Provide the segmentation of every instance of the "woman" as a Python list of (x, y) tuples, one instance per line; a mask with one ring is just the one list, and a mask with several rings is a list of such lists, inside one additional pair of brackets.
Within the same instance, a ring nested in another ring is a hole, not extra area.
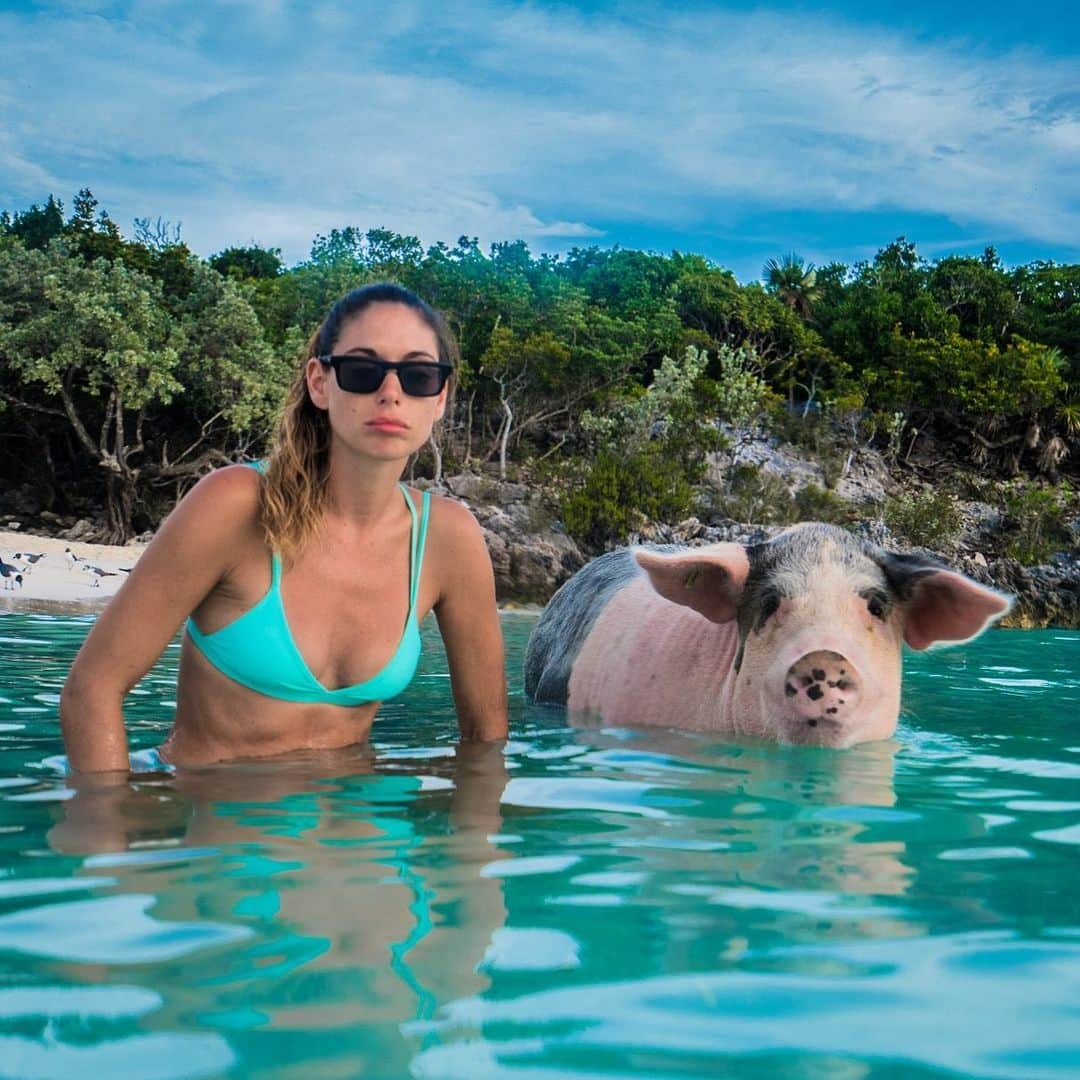
[(503, 651), (490, 562), (479, 527), (468, 510), (456, 502), (410, 490), (398, 482), (408, 458), (423, 445), (445, 410), (455, 345), (441, 317), (414, 294), (396, 285), (380, 284), (356, 289), (337, 302), (309, 344), (308, 356), (288, 396), (274, 449), (266, 467), (238, 465), (217, 470), (200, 481), (168, 517), (77, 655), (61, 696), (60, 716), (70, 769), (89, 774), (130, 769), (121, 707), (124, 696), (154, 663), (185, 619), (175, 726), (158, 754), (168, 764), (193, 765), (305, 749), (330, 749), (366, 740), (380, 701), (401, 692), (413, 676), (419, 652), (419, 622), (434, 609), (448, 654), (456, 709), (464, 739), (503, 739), (507, 730)]

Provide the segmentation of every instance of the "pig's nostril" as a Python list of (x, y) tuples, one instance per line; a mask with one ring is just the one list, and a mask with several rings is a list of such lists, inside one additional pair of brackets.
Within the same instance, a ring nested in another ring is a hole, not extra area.
[(833, 651), (819, 650), (804, 655), (789, 668), (784, 683), (784, 695), (788, 703), (787, 708), (810, 727), (817, 727), (822, 722), (840, 722), (857, 704), (859, 696), (859, 681), (847, 658)]

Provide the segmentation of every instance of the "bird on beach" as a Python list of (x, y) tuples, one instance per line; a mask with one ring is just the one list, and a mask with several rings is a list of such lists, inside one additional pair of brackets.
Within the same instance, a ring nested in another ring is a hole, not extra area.
[(100, 578), (110, 576), (120, 576), (117, 572), (107, 570), (86, 563), (82, 568), (89, 574), (94, 575), (94, 579), (92, 583), (94, 587), (100, 587)]
[(84, 567), (88, 565), (88, 561), (78, 556), (69, 547), (65, 549), (65, 557), (67, 564), (69, 570), (74, 569), (81, 566)]
[(5, 563), (0, 557), (0, 576), (3, 580), (3, 587), (7, 590), (14, 591), (16, 586), (22, 587), (23, 582), (23, 578), (22, 574), (18, 572), (18, 567), (12, 564)]
[(23, 568), (23, 573), (29, 573), (36, 563), (45, 557), (46, 553), (21, 553), (16, 553), (12, 556), (13, 560), (21, 560), (26, 564)]

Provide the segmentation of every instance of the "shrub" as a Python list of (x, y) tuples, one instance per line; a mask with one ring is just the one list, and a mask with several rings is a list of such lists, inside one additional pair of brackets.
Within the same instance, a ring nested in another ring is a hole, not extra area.
[(666, 453), (663, 446), (649, 446), (630, 458), (622, 458), (610, 452), (601, 452), (589, 471), (583, 485), (566, 496), (562, 503), (562, 518), (568, 533), (577, 541), (595, 550), (624, 542), (629, 533), (639, 528), (646, 521), (676, 521), (686, 517), (695, 498), (696, 468), (690, 468), (677, 456)]
[(954, 547), (962, 525), (961, 515), (955, 499), (950, 493), (938, 489), (922, 492), (906, 493), (886, 499), (883, 508), (883, 518), (890, 531), (905, 538), (914, 545), (940, 551), (948, 551)]
[(1069, 537), (1066, 525), (1070, 512), (1077, 513), (1076, 495), (1068, 482), (1056, 487), (1032, 484), (1011, 489), (1005, 496), (1006, 527), (1011, 535), (1004, 554), (1026, 565), (1033, 565), (1047, 561), (1068, 543)]
[(793, 503), (786, 483), (774, 473), (749, 464), (735, 466), (730, 470), (724, 489), (711, 492), (708, 509), (710, 515), (744, 523), (767, 524), (785, 524), (792, 521)]
[(794, 499), (795, 521), (821, 521), (845, 526), (856, 523), (863, 515), (862, 509), (856, 501), (844, 498), (815, 484), (807, 484), (796, 493)]

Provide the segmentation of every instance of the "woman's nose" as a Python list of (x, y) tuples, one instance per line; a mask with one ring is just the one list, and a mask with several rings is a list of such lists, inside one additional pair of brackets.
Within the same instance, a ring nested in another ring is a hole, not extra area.
[(378, 400), (398, 400), (402, 395), (402, 389), (396, 371), (388, 371), (378, 389), (377, 396)]

